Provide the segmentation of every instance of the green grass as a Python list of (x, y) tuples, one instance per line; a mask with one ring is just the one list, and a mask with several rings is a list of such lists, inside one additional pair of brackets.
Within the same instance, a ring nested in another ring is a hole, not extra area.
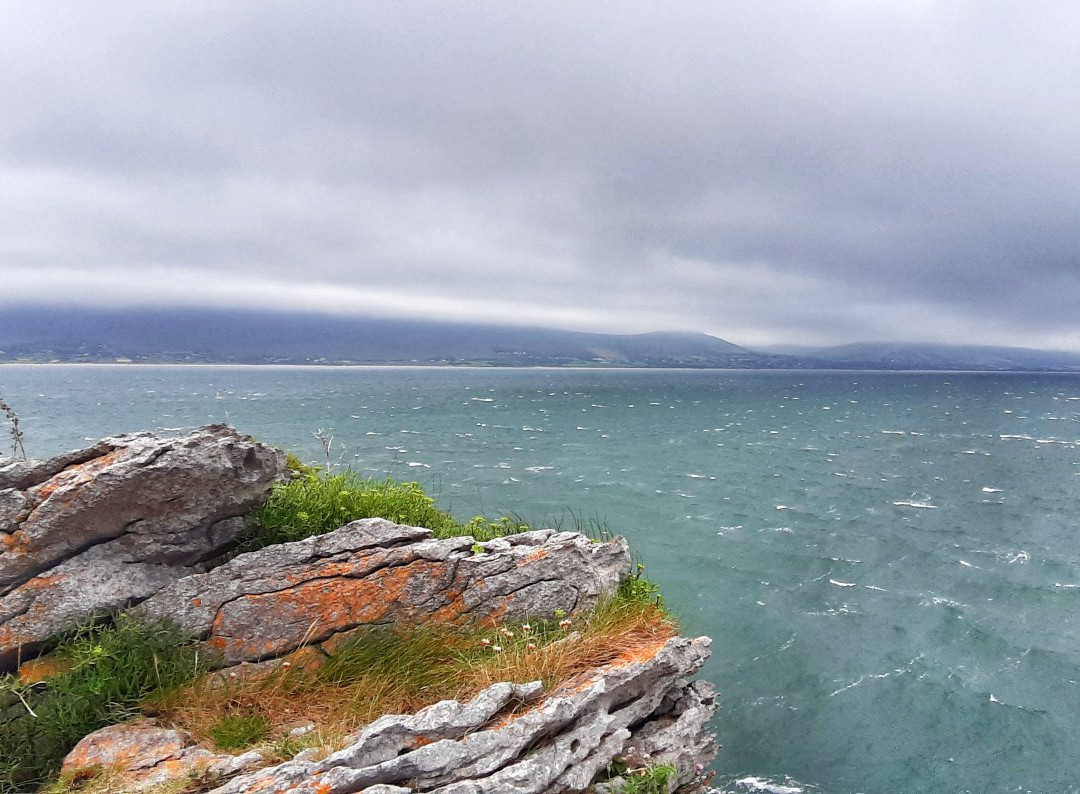
[(109, 626), (84, 626), (63, 639), (55, 652), (64, 670), (49, 679), (48, 686), (20, 684), (13, 674), (0, 678), (0, 793), (30, 792), (55, 775), (64, 756), (83, 736), (105, 725), (116, 723), (138, 713), (138, 704), (151, 693), (172, 689), (188, 682), (206, 669), (206, 659), (200, 659), (196, 645), (175, 629), (163, 624), (140, 623), (122, 616)]
[(674, 766), (669, 764), (661, 764), (633, 772), (627, 772), (623, 778), (621, 794), (669, 794), (671, 783), (675, 782), (677, 772)]
[(221, 717), (210, 729), (210, 733), (218, 749), (225, 750), (237, 750), (249, 747), (267, 738), (270, 734), (271, 727), (270, 722), (264, 715), (253, 713), (230, 713)]
[(634, 572), (623, 580), (620, 584), (614, 600), (614, 604), (638, 604), (655, 606), (666, 614), (670, 615), (658, 585), (644, 577), (645, 565), (640, 562), (636, 564)]
[[(619, 780), (618, 794), (669, 794), (671, 788), (677, 781), (677, 770), (673, 764), (661, 764), (630, 768), (624, 763), (617, 761), (599, 774), (597, 783)], [(593, 787), (588, 791), (595, 791)]]
[(418, 483), (363, 478), (351, 470), (337, 475), (305, 471), (288, 482), (275, 486), (267, 503), (254, 515), (258, 528), (243, 550), (252, 550), (274, 544), (299, 540), (332, 531), (351, 521), (363, 518), (383, 518), (397, 523), (429, 528), (440, 538), (469, 535), (481, 541), (528, 530), (528, 524), (504, 516), (496, 521), (477, 516), (464, 523), (437, 507), (433, 498), (427, 495)]

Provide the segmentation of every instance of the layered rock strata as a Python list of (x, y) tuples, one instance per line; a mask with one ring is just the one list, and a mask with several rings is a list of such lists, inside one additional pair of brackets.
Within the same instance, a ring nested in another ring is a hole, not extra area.
[[(212, 789), (212, 794), (325, 794), (430, 792), (434, 794), (553, 794), (585, 791), (616, 757), (674, 766), (673, 786), (701, 780), (701, 767), (715, 756), (716, 746), (706, 727), (717, 709), (714, 689), (705, 682), (687, 682), (708, 656), (708, 639), (672, 638), (640, 658), (629, 654), (543, 695), (541, 683), (492, 685), (468, 702), (442, 701), (411, 715), (385, 715), (349, 738), (344, 748), (318, 761), (306, 759), (311, 750), (286, 763), (266, 766), (257, 750), (234, 756), (212, 754), (181, 732), (144, 724), (108, 727), (85, 738), (64, 761), (67, 772), (105, 763), (124, 775), (134, 790), (146, 790), (157, 784), (187, 776), (209, 781), (234, 774), (229, 782)], [(594, 785), (597, 792), (618, 792), (622, 778)]]
[(679, 783), (692, 782), (715, 753), (715, 745), (705, 727), (716, 710), (715, 693), (708, 684), (687, 682), (708, 656), (708, 640), (675, 637), (640, 658), (630, 654), (548, 694), (524, 712), (495, 720), (511, 702), (537, 700), (539, 684), (495, 684), (466, 704), (446, 700), (410, 716), (384, 716), (356, 735), (345, 748), (318, 762), (293, 761), (244, 775), (214, 790), (215, 794), (347, 794), (354, 792), (430, 792), (434, 794), (556, 794), (585, 791), (616, 756), (649, 753), (650, 763), (674, 765)]

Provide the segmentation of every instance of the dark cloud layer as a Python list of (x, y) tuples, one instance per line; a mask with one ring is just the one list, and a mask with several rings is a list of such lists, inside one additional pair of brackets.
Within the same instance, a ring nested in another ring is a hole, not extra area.
[(48, 298), (113, 304), (154, 302), (282, 307), (535, 323), (603, 330), (702, 329), (744, 344), (902, 339), (1080, 348), (1080, 10), (1073, 3), (904, 0), (795, 2), (407, 2), (35, 2), (6, 3), (0, 34), (0, 301)]

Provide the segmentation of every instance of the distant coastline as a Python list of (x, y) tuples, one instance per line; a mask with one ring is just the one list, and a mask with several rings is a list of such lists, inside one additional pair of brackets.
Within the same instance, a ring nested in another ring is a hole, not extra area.
[(675, 331), (619, 334), (382, 318), (199, 309), (114, 310), (19, 306), (0, 310), (0, 363), (114, 365), (396, 367), (725, 370), (874, 371), (1080, 372), (1080, 353), (989, 346), (878, 342), (819, 348), (790, 349), (785, 352), (757, 351), (705, 333)]
[(353, 369), (388, 370), (461, 370), (500, 371), (583, 371), (640, 372), (739, 372), (752, 373), (853, 374), (860, 373), (910, 375), (1053, 375), (1080, 376), (1080, 369), (1005, 369), (903, 368), (847, 367), (839, 368), (817, 367), (758, 368), (752, 367), (699, 367), (594, 365), (488, 365), (466, 364), (332, 363), (188, 362), (30, 361), (0, 361), (0, 369), (17, 367), (114, 368), (150, 369), (157, 368), (222, 369), (340, 370)]

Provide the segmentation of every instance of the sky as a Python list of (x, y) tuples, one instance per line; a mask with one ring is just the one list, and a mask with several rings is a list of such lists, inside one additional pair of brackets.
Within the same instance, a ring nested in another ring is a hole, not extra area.
[(879, 341), (974, 343), (1080, 350), (1080, 5), (1071, 0), (777, 0), (640, 2), (629, 0), (256, 2), (4, 0), (0, 22), (0, 304), (46, 302), (108, 307), (166, 305), (258, 308), (533, 325), (608, 332), (702, 331), (751, 347)]

